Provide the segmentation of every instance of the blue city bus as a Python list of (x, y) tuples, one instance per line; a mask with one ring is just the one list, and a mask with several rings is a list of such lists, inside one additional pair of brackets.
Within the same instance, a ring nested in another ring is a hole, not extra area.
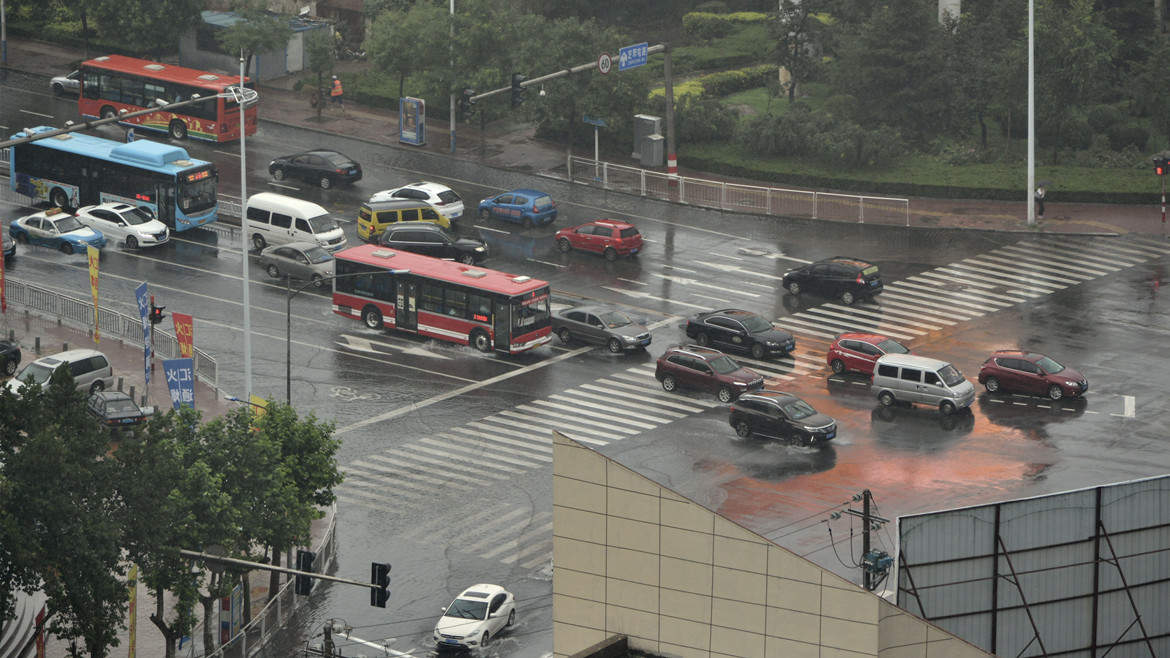
[[(75, 132), (15, 145), (10, 148), (10, 186), (18, 193), (63, 209), (76, 209), (82, 206), (119, 201), (140, 207), (177, 232), (212, 223), (217, 219), (217, 170), (214, 163), (192, 159), (184, 148), (143, 140), (122, 143)], [(28, 130), (35, 134), (56, 129), (42, 126)], [(13, 139), (29, 136), (24, 132), (14, 134)]]

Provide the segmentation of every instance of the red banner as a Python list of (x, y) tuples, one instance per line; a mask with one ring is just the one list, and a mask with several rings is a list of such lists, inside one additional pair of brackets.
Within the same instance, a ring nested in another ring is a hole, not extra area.
[(191, 315), (174, 312), (171, 314), (173, 319), (176, 338), (179, 344), (181, 355), (184, 358), (193, 358), (193, 318)]

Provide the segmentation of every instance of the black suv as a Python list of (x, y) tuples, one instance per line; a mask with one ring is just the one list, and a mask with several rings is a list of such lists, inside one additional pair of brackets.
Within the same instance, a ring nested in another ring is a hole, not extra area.
[(729, 424), (734, 428), (738, 436), (745, 438), (758, 434), (787, 439), (801, 446), (827, 442), (836, 436), (837, 427), (833, 419), (816, 411), (813, 407), (794, 395), (778, 391), (759, 391), (744, 394), (730, 407)]
[(762, 388), (764, 383), (763, 377), (750, 369), (741, 366), (730, 357), (717, 350), (693, 345), (669, 347), (657, 361), (655, 375), (665, 391), (672, 392), (681, 386), (715, 393), (721, 402), (730, 402), (744, 392)]
[(409, 222), (388, 226), (379, 237), (379, 245), (448, 260), (456, 260), (469, 265), (481, 262), (488, 255), (488, 248), (482, 241), (469, 238), (461, 238), (439, 225), (426, 222)]
[(726, 309), (702, 313), (688, 320), (685, 330), (687, 336), (694, 339), (701, 346), (714, 346), (720, 348), (727, 348), (749, 352), (753, 358), (762, 359), (774, 355), (783, 355), (795, 350), (795, 339), (791, 333), (774, 327), (771, 322), (759, 315), (745, 310)]
[(852, 305), (855, 301), (870, 298), (882, 292), (883, 284), (877, 266), (859, 259), (842, 257), (834, 257), (815, 262), (787, 273), (783, 278), (783, 286), (792, 295), (797, 296), (804, 292), (809, 292), (831, 298), (837, 298), (846, 305)]

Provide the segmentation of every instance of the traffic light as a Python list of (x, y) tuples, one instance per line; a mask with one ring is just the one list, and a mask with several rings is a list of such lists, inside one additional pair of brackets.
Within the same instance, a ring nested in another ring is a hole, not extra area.
[(525, 101), (525, 91), (521, 83), (527, 80), (526, 76), (518, 73), (513, 73), (511, 85), (511, 104), (512, 108), (517, 108)]
[(1155, 171), (1156, 175), (1162, 176), (1166, 175), (1168, 165), (1170, 165), (1170, 159), (1164, 158), (1159, 159), (1154, 159), (1154, 163)]
[(151, 307), (149, 317), (151, 325), (156, 325), (162, 322), (166, 315), (162, 312), (166, 307), (155, 306), (153, 294), (150, 301)]
[[(313, 572), (313, 563), (315, 559), (315, 552), (307, 550), (297, 549), (296, 566), (297, 570), (309, 574)], [(314, 583), (313, 579), (308, 575), (297, 574), (295, 577), (295, 593), (298, 595), (309, 595)]]
[(389, 595), (388, 587), (390, 582), (389, 573), (392, 566), (388, 563), (383, 563), (371, 562), (371, 584), (370, 605), (378, 607), (385, 608)]
[(474, 115), (474, 111), (473, 107), (476, 102), (473, 97), (475, 96), (476, 92), (468, 86), (462, 92), (460, 103), (461, 116), (463, 121), (470, 121)]

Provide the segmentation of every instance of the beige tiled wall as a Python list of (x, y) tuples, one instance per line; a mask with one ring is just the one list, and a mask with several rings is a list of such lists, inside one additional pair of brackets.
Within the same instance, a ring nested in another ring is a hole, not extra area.
[(627, 635), (633, 648), (660, 655), (687, 658), (806, 658), (978, 658), (990, 655), (781, 547), (560, 434), (554, 432), (554, 655), (567, 656), (617, 633)]

